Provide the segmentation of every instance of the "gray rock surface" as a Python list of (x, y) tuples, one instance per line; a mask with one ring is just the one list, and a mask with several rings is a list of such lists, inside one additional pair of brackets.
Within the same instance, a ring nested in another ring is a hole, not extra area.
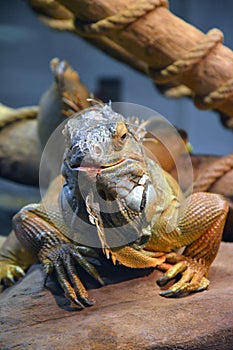
[[(138, 278), (134, 270), (124, 269), (117, 272), (116, 268), (109, 272), (108, 280), (109, 284), (103, 287), (90, 289), (90, 296), (96, 300), (96, 305), (81, 311), (69, 305), (55, 282), (50, 280), (48, 290), (43, 287), (43, 273), (40, 265), (36, 265), (29, 271), (24, 279), (4, 292), (0, 298), (0, 349), (49, 349), (113, 350), (137, 349), (142, 350), (204, 349), (233, 350), (233, 344), (233, 243), (222, 243), (219, 253), (210, 271), (210, 277), (211, 283), (208, 291), (195, 294), (188, 297), (176, 299), (166, 299), (158, 295), (160, 290), (155, 281), (162, 273), (155, 271), (145, 274), (140, 270)], [(116, 273), (116, 279), (111, 277)]]

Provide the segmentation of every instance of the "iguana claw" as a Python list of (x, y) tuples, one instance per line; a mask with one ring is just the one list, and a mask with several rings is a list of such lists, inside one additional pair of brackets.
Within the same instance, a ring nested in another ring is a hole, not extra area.
[(59, 283), (64, 291), (67, 298), (74, 303), (82, 308), (86, 306), (91, 306), (94, 304), (94, 300), (89, 299), (87, 290), (78, 277), (74, 262), (76, 261), (78, 264), (94, 278), (102, 284), (103, 282), (94, 266), (89, 263), (80, 253), (78, 247), (70, 243), (64, 243), (57, 246), (52, 247), (46, 255), (44, 252), (45, 247), (44, 246), (39, 256), (42, 263), (47, 276), (54, 270)]
[(163, 286), (167, 284), (171, 280), (178, 276), (177, 275), (181, 274), (180, 280), (176, 283), (168, 290), (160, 292), (160, 295), (166, 297), (182, 297), (187, 295), (193, 292), (198, 292), (207, 289), (209, 284), (209, 280), (204, 276), (207, 274), (208, 270), (205, 265), (200, 262), (196, 261), (193, 259), (187, 259), (177, 263), (168, 270), (157, 282), (158, 286)]

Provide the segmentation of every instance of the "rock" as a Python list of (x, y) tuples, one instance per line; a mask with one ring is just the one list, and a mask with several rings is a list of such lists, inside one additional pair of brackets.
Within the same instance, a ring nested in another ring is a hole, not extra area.
[(209, 349), (228, 350), (233, 349), (233, 314), (232, 309), (233, 287), (233, 271), (232, 267), (233, 253), (233, 245), (229, 243), (222, 243), (219, 253), (210, 271), (210, 277), (211, 283), (208, 291), (194, 294), (184, 298), (168, 299), (159, 296), (160, 289), (155, 282), (162, 273), (158, 271), (146, 271), (115, 267), (108, 266), (104, 280), (110, 284), (100, 288), (93, 288), (89, 290), (90, 296), (96, 300), (95, 306), (81, 310), (71, 306), (65, 299), (61, 291), (53, 279), (49, 281), (50, 290), (43, 287), (44, 276), (40, 265), (36, 265), (30, 269), (25, 278), (14, 286), (5, 291), (0, 298), (1, 327), (0, 332), (0, 349), (57, 349), (108, 350), (115, 349), (119, 350), (132, 349), (144, 350), (195, 349), (205, 350)]

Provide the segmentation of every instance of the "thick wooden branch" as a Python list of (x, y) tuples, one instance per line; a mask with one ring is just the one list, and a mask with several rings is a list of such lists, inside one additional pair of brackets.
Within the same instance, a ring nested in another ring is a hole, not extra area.
[[(165, 0), (126, 0), (57, 0), (56, 3), (70, 11), (71, 16), (68, 30), (74, 31), (78, 34), (115, 57), (119, 55), (120, 59), (134, 67), (138, 65), (132, 62), (139, 62), (140, 70), (145, 72), (158, 84), (184, 85), (192, 90), (196, 106), (202, 109), (216, 109), (229, 117), (233, 117), (233, 52), (221, 43), (223, 34), (218, 30), (213, 30), (206, 35), (196, 28), (171, 13), (167, 7)], [(56, 22), (51, 21), (51, 12), (46, 24), (56, 27)], [(60, 25), (57, 21), (57, 30)], [(175, 69), (173, 64), (175, 61)]]
[(80, 312), (68, 303), (54, 279), (49, 278), (44, 289), (44, 276), (41, 266), (33, 266), (22, 281), (4, 292), (0, 298), (1, 321), (0, 336), (0, 349), (54, 349), (58, 350), (69, 349), (95, 350), (112, 349), (136, 349), (140, 350), (157, 349), (199, 349), (206, 350), (213, 349), (224, 350), (233, 348), (233, 329), (232, 298), (233, 278), (232, 263), (233, 255), (232, 244), (226, 243), (221, 245), (220, 251), (210, 270), (211, 284), (209, 290), (189, 297), (173, 300), (160, 297), (156, 279), (161, 276), (161, 272), (155, 271), (146, 276), (146, 271), (135, 269), (127, 269), (122, 267), (98, 266), (105, 281), (105, 287), (98, 288), (88, 276), (84, 276), (90, 294), (96, 301), (96, 305)]

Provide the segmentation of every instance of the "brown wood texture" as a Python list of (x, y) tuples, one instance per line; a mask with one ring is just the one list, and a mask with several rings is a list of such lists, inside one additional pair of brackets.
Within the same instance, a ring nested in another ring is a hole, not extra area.
[[(141, 67), (146, 66), (158, 70), (164, 69), (164, 68), (183, 57), (205, 37), (204, 33), (171, 13), (166, 7), (160, 6), (142, 16), (130, 24), (119, 30), (107, 31), (96, 37), (96, 47), (101, 38), (107, 38), (112, 42), (125, 50), (133, 56), (137, 62), (141, 62)], [(194, 92), (197, 107), (204, 109), (213, 108), (202, 102), (204, 97), (208, 96), (212, 92), (218, 89), (224, 84), (232, 78), (233, 62), (233, 52), (228, 48), (220, 43), (217, 43), (207, 54), (189, 69), (177, 77), (173, 83), (178, 85), (183, 83)], [(68, 8), (81, 23), (94, 23), (113, 15), (121, 12), (135, 4), (135, 0), (107, 0), (59, 0), (56, 2)], [(228, 87), (228, 97), (224, 102), (222, 101), (213, 107), (229, 117), (233, 117), (233, 94), (229, 93)], [(110, 55), (113, 53), (111, 48), (106, 41), (103, 47)], [(94, 38), (83, 33), (83, 36), (95, 43)], [(124, 60), (124, 55), (120, 58)]]
[[(231, 243), (222, 243), (219, 253), (210, 270), (210, 286), (207, 291), (194, 294), (184, 298), (168, 299), (159, 296), (160, 289), (156, 283), (156, 279), (161, 276), (161, 272), (155, 271), (148, 274), (144, 271), (110, 266), (102, 269), (106, 285), (97, 289), (89, 279), (89, 294), (97, 301), (94, 306), (81, 311), (68, 303), (57, 283), (50, 278), (47, 283), (48, 289), (43, 288), (44, 276), (41, 266), (33, 266), (24, 279), (0, 295), (0, 313), (1, 317), (0, 338), (0, 349), (42, 350), (74, 350), (78, 349), (87, 350), (183, 350), (192, 350), (196, 349), (209, 350), (229, 350), (233, 348), (233, 315), (232, 311), (233, 279), (232, 264), (233, 252)], [(87, 277), (83, 280), (87, 283)]]

